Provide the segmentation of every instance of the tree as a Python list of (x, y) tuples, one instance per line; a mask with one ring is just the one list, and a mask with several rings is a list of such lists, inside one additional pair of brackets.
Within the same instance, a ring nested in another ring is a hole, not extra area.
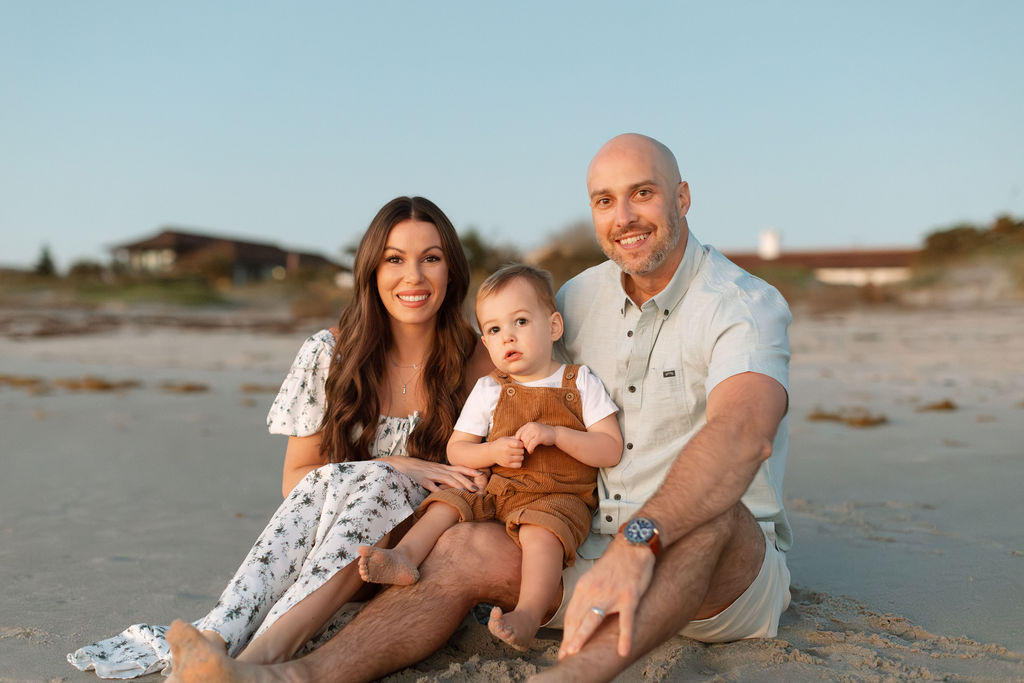
[(486, 242), (475, 227), (470, 227), (459, 237), (471, 269), (487, 273), (491, 273), (504, 265), (521, 260), (520, 251), (511, 245), (493, 245)]
[(588, 220), (580, 220), (569, 224), (552, 234), (544, 246), (535, 253), (536, 265), (546, 269), (551, 273), (556, 288), (566, 281), (589, 267), (599, 264), (607, 259), (596, 241), (593, 225)]
[(34, 268), (34, 273), (47, 277), (52, 277), (56, 275), (56, 268), (48, 245), (43, 245), (39, 258)]

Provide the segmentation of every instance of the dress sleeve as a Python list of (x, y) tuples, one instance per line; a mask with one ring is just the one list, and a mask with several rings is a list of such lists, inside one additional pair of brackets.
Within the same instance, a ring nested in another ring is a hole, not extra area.
[(322, 330), (307, 339), (300, 349), (270, 409), (267, 419), (269, 433), (302, 437), (314, 435), (319, 429), (324, 414), (326, 402), (325, 386), (335, 342), (333, 334), (328, 330)]

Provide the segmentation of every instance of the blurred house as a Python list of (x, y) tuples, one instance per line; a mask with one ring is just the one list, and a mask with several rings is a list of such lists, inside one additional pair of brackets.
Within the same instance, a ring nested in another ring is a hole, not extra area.
[(207, 276), (230, 278), (235, 285), (274, 279), (282, 279), (291, 273), (304, 270), (337, 274), (344, 267), (317, 253), (285, 250), (274, 244), (249, 241), (173, 229), (165, 229), (154, 236), (137, 241), (116, 245), (111, 248), (116, 266), (132, 272), (160, 275), (176, 275), (197, 274)]
[(760, 234), (759, 247), (757, 253), (725, 252), (725, 256), (747, 271), (754, 272), (768, 268), (788, 267), (812, 270), (815, 279), (825, 284), (862, 286), (869, 285), (879, 286), (900, 283), (909, 279), (913, 262), (918, 253), (919, 249), (860, 249), (793, 251), (782, 251), (779, 233), (773, 230), (765, 230)]

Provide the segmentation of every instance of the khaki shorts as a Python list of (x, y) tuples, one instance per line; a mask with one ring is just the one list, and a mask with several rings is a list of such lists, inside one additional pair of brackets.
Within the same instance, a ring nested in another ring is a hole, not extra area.
[[(707, 619), (691, 621), (678, 634), (706, 643), (725, 642), (751, 638), (771, 638), (776, 636), (780, 617), (790, 604), (790, 574), (786, 562), (785, 554), (776, 548), (773, 524), (769, 522), (760, 524), (766, 540), (765, 556), (757, 577), (741, 596), (722, 612)], [(574, 565), (565, 569), (562, 576), (564, 589), (562, 602), (555, 614), (544, 626), (559, 629), (563, 628), (565, 611), (577, 581), (597, 561), (578, 557)]]

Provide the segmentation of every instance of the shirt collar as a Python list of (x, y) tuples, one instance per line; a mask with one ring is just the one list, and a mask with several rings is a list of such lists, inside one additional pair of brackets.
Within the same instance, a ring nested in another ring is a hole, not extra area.
[[(651, 298), (644, 306), (654, 305), (667, 316), (678, 305), (704, 260), (706, 253), (704, 247), (689, 230), (683, 256), (673, 276), (666, 287)], [(636, 305), (626, 293), (623, 284), (624, 275), (620, 270), (616, 269), (618, 276), (618, 283), (622, 296), (622, 303), (619, 314), (624, 315), (629, 308)]]

